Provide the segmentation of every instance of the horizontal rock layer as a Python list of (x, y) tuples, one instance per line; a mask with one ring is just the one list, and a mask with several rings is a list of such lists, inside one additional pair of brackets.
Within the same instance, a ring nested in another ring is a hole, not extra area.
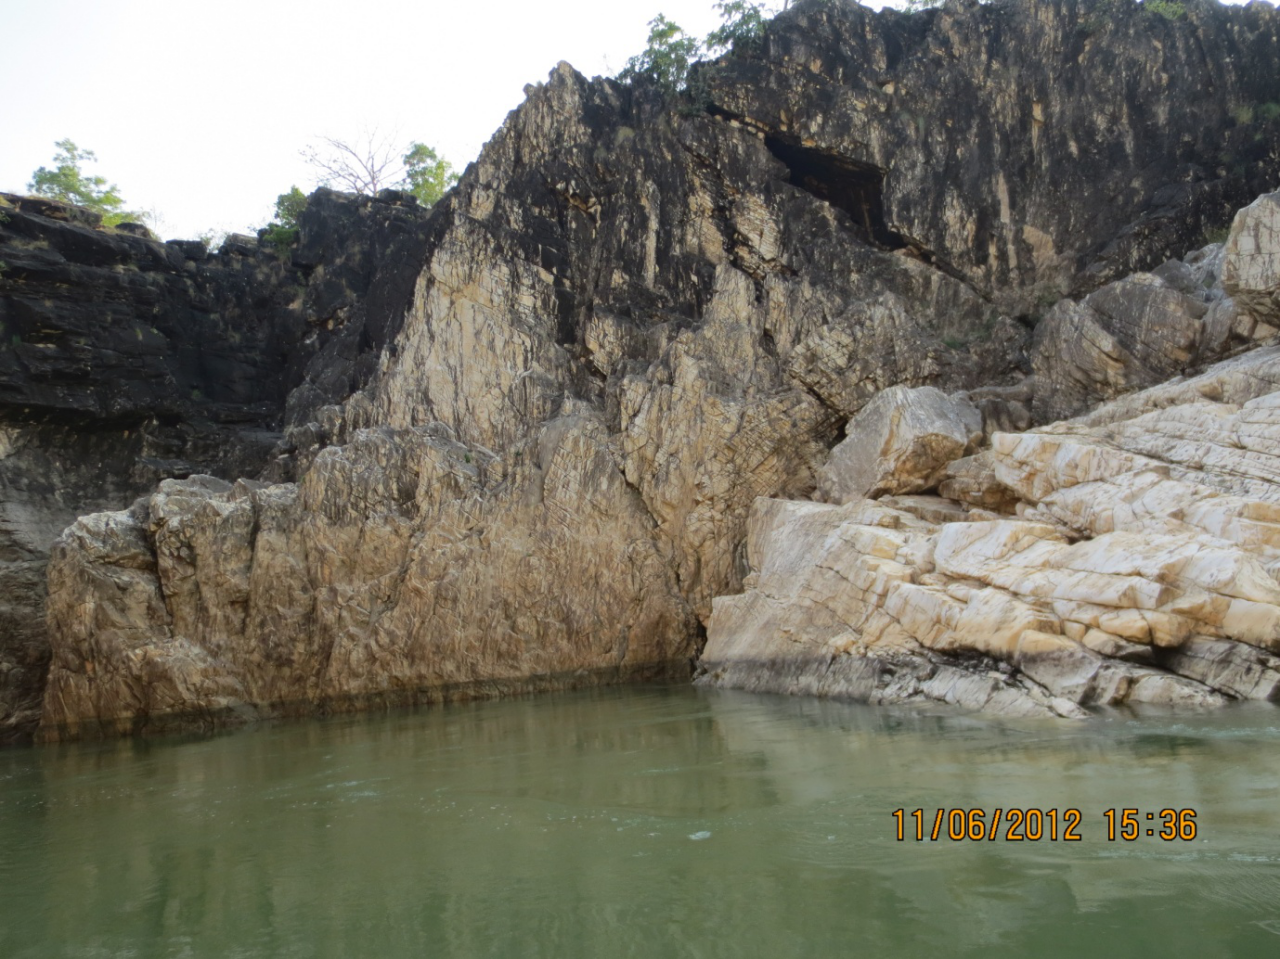
[[(1280, 700), (1280, 389), (1280, 347), (1268, 347), (1219, 365), (1196, 377), (1133, 396), (1090, 417), (1020, 434), (996, 433), (989, 449), (952, 467), (958, 481), (943, 481), (941, 491), (956, 498), (910, 497), (856, 501), (844, 506), (759, 499), (752, 513), (749, 544), (752, 571), (745, 594), (715, 600), (700, 683), (845, 696), (885, 702), (933, 699), (1014, 714), (1078, 715), (1078, 706), (1138, 704), (1211, 705), (1231, 698)], [(1001, 516), (989, 508), (1002, 499), (1011, 512)]]

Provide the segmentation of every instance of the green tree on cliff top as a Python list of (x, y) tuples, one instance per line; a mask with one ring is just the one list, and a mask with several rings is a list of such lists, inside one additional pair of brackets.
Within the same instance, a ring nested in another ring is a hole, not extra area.
[(649, 23), (650, 31), (645, 50), (629, 59), (627, 65), (618, 75), (621, 80), (630, 81), (642, 76), (652, 79), (665, 92), (672, 94), (684, 88), (690, 67), (702, 54), (702, 46), (698, 39), (686, 35), (680, 26), (660, 14)]
[[(433, 148), (418, 142), (410, 143), (408, 151), (398, 159), (387, 143), (368, 135), (365, 142), (354, 145), (334, 138), (324, 138), (327, 151), (313, 146), (302, 151), (305, 159), (320, 170), (320, 185), (336, 184), (357, 193), (372, 194), (389, 187), (402, 190), (415, 196), (424, 207), (432, 207), (460, 179), (451, 164)], [(275, 219), (258, 233), (262, 239), (282, 252), (295, 244), (298, 234), (298, 220), (307, 204), (308, 197), (295, 185), (288, 192), (278, 196), (275, 205)]]
[(105, 225), (114, 226), (140, 217), (124, 209), (125, 203), (116, 185), (110, 183), (102, 176), (85, 174), (82, 164), (97, 161), (93, 150), (83, 149), (68, 138), (55, 143), (58, 150), (53, 159), (54, 168), (41, 166), (34, 173), (28, 187), (32, 194), (81, 206), (101, 214)]
[(289, 191), (278, 196), (275, 205), (276, 218), (265, 227), (259, 234), (263, 241), (282, 251), (292, 246), (298, 237), (298, 220), (307, 204), (307, 197), (295, 184)]
[(416, 196), (423, 206), (431, 207), (460, 179), (451, 164), (438, 154), (436, 150), (422, 143), (414, 142), (403, 157), (404, 173), (402, 188)]
[(727, 50), (739, 52), (757, 45), (763, 35), (766, 22), (776, 13), (763, 4), (744, 0), (727, 0), (713, 5), (722, 19), (721, 26), (709, 33), (705, 41), (707, 49), (712, 52)]
[(666, 93), (673, 94), (685, 88), (691, 66), (707, 55), (717, 55), (729, 50), (740, 53), (758, 44), (764, 33), (765, 24), (777, 11), (765, 4), (751, 0), (724, 0), (713, 5), (723, 22), (703, 40), (687, 35), (681, 27), (661, 14), (649, 23), (650, 32), (645, 50), (629, 59), (627, 65), (618, 75), (619, 80), (630, 81), (642, 76), (651, 79)]

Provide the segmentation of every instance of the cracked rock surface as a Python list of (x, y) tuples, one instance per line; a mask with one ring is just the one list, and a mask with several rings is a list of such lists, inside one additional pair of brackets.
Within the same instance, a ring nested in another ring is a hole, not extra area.
[[(1029, 427), (1113, 401), (1104, 431), (1141, 418), (1133, 391), (1254, 344), (1267, 330), (1216, 281), (1220, 251), (1171, 262), (1274, 183), (1280, 130), (1270, 119), (1243, 126), (1223, 104), (1274, 100), (1268, 78), (1280, 74), (1279, 15), (1266, 4), (1233, 9), (1194, 1), (1177, 24), (1133, 4), (1044, 3), (953, 4), (919, 15), (802, 1), (773, 21), (760, 45), (699, 69), (689, 95), (666, 100), (654, 87), (587, 79), (561, 63), (512, 115), (407, 247), (379, 247), (364, 286), (332, 301), (333, 336), (317, 346), (285, 404), (283, 443), (259, 479), (172, 478), (128, 509), (80, 517), (56, 543), (49, 571), (50, 667), (40, 732), (45, 739), (235, 721), (240, 718), (686, 673), (701, 651), (712, 676), (748, 634), (806, 652), (791, 661), (764, 648), (758, 688), (782, 688), (794, 662), (794, 688), (825, 692), (805, 655), (837, 644), (846, 691), (881, 699), (947, 699), (987, 708), (1075, 715), (1083, 703), (1154, 701), (1199, 704), (1269, 688), (1269, 646), (1245, 663), (1235, 652), (1235, 625), (1268, 629), (1261, 580), (1237, 597), (1205, 572), (1169, 585), (1089, 550), (1085, 532), (1054, 516), (1053, 491), (1026, 495), (996, 453)], [(804, 503), (847, 426), (891, 387), (936, 389), (961, 407), (961, 448), (931, 453), (898, 500)], [(753, 605), (779, 629), (729, 628), (722, 610)], [(1108, 598), (1137, 597), (1122, 624), (1086, 595), (1096, 585)], [(812, 636), (779, 597), (799, 596), (822, 624)], [(1195, 533), (1157, 530), (1171, 567)], [(910, 497), (937, 484), (964, 487), (966, 500)], [(1218, 404), (1261, 398), (1220, 377)], [(775, 547), (799, 561), (831, 553), (821, 573), (770, 557)], [(939, 466), (987, 437), (990, 448), (944, 474)], [(1049, 400), (1069, 378), (1078, 409), (1059, 413)], [(987, 632), (978, 649), (948, 633), (960, 628)], [(329, 267), (312, 270), (308, 295), (323, 293)], [(1041, 323), (1036, 318), (1068, 292), (1073, 300)], [(1073, 574), (1070, 590), (1035, 563)], [(991, 582), (972, 575), (989, 558)], [(892, 654), (860, 656), (867, 642)], [(1259, 500), (1247, 483), (1230, 495)]]
[(373, 350), (390, 336), (384, 298), (399, 287), (411, 288), (417, 271), (403, 266), (426, 242), (426, 217), (398, 197), (358, 198), (318, 190), (300, 221), (301, 241), (289, 257), (259, 246), (254, 238), (232, 236), (215, 255), (200, 241), (157, 242), (143, 227), (104, 229), (97, 213), (42, 198), (0, 195), (0, 443), (0, 742), (29, 737), (39, 720), (51, 652), (46, 625), (46, 570), (53, 540), (79, 515), (124, 507), (164, 479), (208, 472), (227, 477), (256, 475), (277, 457), (286, 419), (309, 419), (309, 410), (350, 394), (369, 374)]
[(1189, 377), (1125, 397), (1084, 417), (1021, 433), (995, 432), (988, 449), (953, 464), (937, 495), (860, 499), (841, 505), (758, 499), (749, 524), (750, 574), (743, 594), (715, 599), (699, 682), (750, 689), (846, 696), (876, 702), (934, 700), (1011, 714), (1079, 715), (1079, 707), (1151, 704), (1179, 707), (1216, 705), (1231, 699), (1280, 699), (1280, 346), (1264, 346)]

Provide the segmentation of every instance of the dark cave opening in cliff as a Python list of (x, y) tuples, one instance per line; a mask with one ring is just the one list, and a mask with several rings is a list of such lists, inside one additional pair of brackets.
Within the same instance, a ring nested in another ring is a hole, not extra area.
[(767, 136), (764, 142), (772, 154), (787, 166), (790, 173), (787, 181), (848, 214), (867, 243), (887, 249), (899, 249), (908, 245), (903, 237), (889, 228), (885, 219), (883, 197), (884, 171), (878, 167), (835, 154), (802, 146), (775, 136)]

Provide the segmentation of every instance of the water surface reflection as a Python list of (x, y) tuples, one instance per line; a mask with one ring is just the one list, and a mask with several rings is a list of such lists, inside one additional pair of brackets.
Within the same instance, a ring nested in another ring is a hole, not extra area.
[[(843, 955), (892, 956), (1274, 955), (1280, 944), (1280, 714), (1272, 708), (1238, 709), (1191, 718), (1117, 716), (1091, 723), (1012, 722), (680, 687), (606, 690), (265, 727), (214, 738), (71, 745), (0, 753), (0, 956), (484, 956), (613, 957)], [(1086, 814), (1081, 843), (897, 843), (891, 837), (893, 808), (1078, 806)], [(1114, 806), (1156, 810), (1171, 805), (1199, 810), (1200, 837), (1195, 843), (1107, 843), (1101, 810)]]

